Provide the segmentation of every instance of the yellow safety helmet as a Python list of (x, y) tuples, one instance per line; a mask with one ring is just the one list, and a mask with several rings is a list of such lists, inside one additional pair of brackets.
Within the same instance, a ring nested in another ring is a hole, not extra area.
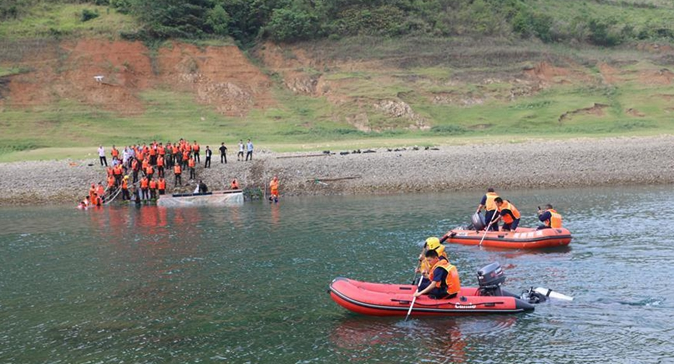
[(426, 244), (428, 249), (433, 250), (434, 250), (440, 246), (440, 243), (439, 238), (435, 237), (430, 237), (426, 239)]

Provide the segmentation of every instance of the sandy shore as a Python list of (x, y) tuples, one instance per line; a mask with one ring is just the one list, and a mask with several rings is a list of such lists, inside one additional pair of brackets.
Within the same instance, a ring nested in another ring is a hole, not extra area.
[[(483, 191), (488, 185), (503, 189), (571, 187), (613, 185), (646, 185), (674, 183), (674, 136), (566, 140), (458, 146), (438, 146), (436, 150), (415, 150), (411, 148), (395, 151), (376, 148), (374, 153), (351, 153), (343, 155), (337, 149), (329, 155), (320, 153), (282, 153), (256, 152), (253, 161), (237, 162), (235, 155), (228, 155), (228, 164), (221, 164), (215, 153), (211, 169), (203, 169), (203, 163), (197, 167), (197, 178), (204, 180), (211, 190), (224, 189), (233, 178), (238, 178), (242, 187), (264, 187), (275, 174), (279, 176), (281, 195), (325, 195), (474, 190)], [(75, 203), (86, 195), (89, 184), (105, 180), (105, 171), (97, 159), (85, 160), (47, 161), (7, 163), (0, 164), (0, 205), (59, 203)], [(171, 172), (167, 176), (169, 192), (172, 192), (173, 176)], [(185, 187), (181, 193), (195, 187)]]

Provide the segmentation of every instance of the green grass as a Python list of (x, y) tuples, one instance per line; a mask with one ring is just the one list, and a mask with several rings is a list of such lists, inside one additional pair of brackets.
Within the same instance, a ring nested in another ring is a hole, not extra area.
[[(10, 19), (0, 22), (0, 38), (5, 40), (28, 39), (44, 37), (69, 37), (100, 36), (117, 38), (120, 31), (132, 31), (138, 27), (137, 22), (130, 16), (118, 13), (106, 6), (98, 6), (90, 4), (63, 4), (42, 3), (30, 8), (29, 14), (18, 19)], [(85, 22), (81, 20), (82, 13), (85, 9), (99, 13), (98, 17)]]

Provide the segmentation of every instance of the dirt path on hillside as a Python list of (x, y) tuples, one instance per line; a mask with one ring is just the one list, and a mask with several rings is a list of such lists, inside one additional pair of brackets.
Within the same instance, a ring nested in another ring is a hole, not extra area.
[[(465, 190), (483, 191), (487, 186), (493, 186), (502, 191), (509, 189), (571, 187), (618, 185), (645, 185), (674, 183), (674, 167), (670, 157), (674, 154), (674, 135), (644, 138), (577, 139), (566, 141), (538, 141), (482, 145), (454, 146), (441, 146), (434, 150), (414, 150), (410, 148), (396, 150), (376, 149), (373, 153), (325, 154), (319, 153), (282, 153), (256, 152), (254, 162), (237, 162), (235, 155), (229, 155), (228, 164), (219, 164), (218, 156), (214, 154), (212, 168), (207, 170), (198, 165), (197, 174), (212, 190), (223, 189), (232, 178), (238, 178), (243, 187), (262, 187), (276, 174), (281, 180), (281, 195), (338, 195)], [(0, 191), (0, 205), (55, 203), (65, 202), (72, 203), (86, 195), (88, 184), (104, 180), (105, 171), (96, 160), (50, 161), (7, 163), (0, 164)], [(172, 176), (168, 176), (168, 185), (172, 187)]]

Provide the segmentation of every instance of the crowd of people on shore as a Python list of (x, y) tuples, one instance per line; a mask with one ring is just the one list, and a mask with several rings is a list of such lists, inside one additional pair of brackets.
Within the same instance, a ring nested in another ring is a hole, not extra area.
[[(167, 174), (173, 172), (173, 190), (183, 185), (183, 174), (189, 173), (189, 180), (196, 181), (197, 175), (197, 165), (201, 163), (202, 148), (195, 139), (192, 144), (187, 140), (181, 138), (177, 143), (168, 142), (165, 144), (155, 141), (151, 143), (125, 146), (121, 152), (114, 144), (110, 151), (111, 161), (109, 165), (105, 149), (101, 144), (98, 151), (100, 165), (106, 168), (106, 185), (92, 183), (87, 196), (80, 202), (79, 207), (100, 206), (106, 201), (121, 192), (122, 200), (134, 200), (138, 201), (155, 199), (167, 192)], [(252, 161), (254, 148), (253, 144), (249, 138), (246, 144), (241, 139), (238, 144), (237, 161)], [(212, 150), (208, 144), (203, 151), (205, 156), (203, 168), (211, 168)], [(219, 148), (221, 164), (227, 164), (227, 147), (223, 141)], [(231, 189), (240, 189), (239, 183), (235, 177), (229, 185)], [(275, 178), (276, 188), (275, 199), (278, 200), (278, 180)], [(200, 193), (203, 182), (199, 181), (197, 185)]]

